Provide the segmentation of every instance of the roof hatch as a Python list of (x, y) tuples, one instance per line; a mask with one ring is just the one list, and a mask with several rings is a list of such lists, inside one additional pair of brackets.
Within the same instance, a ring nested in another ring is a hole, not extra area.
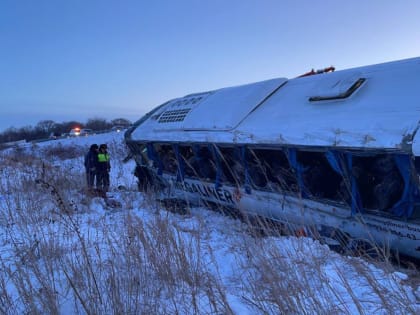
[(340, 100), (345, 99), (349, 97), (357, 90), (361, 87), (366, 80), (367, 79), (358, 74), (354, 74), (349, 77), (337, 77), (337, 75), (331, 75), (331, 77), (325, 77), (324, 76), (325, 80), (321, 80), (316, 86), (312, 95), (307, 99), (311, 102), (315, 102), (334, 100)]

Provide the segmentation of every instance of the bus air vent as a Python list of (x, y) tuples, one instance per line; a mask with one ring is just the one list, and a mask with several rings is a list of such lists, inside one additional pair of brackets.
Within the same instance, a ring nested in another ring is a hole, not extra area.
[(172, 110), (168, 110), (162, 113), (159, 118), (158, 122), (161, 123), (166, 123), (179, 122), (184, 121), (185, 118), (189, 112), (190, 112), (191, 108), (183, 108), (185, 109)]

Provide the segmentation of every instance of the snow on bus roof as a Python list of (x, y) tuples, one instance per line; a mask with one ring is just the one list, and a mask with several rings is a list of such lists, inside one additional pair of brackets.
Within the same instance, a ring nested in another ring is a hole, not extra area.
[(175, 102), (169, 102), (136, 129), (131, 136), (133, 140), (156, 141), (172, 141), (258, 143), (319, 146), (402, 149), (416, 132), (418, 127), (420, 107), (420, 57), (406, 60), (362, 67), (292, 79), (275, 79), (209, 92), (193, 106), (183, 105), (174, 106)]

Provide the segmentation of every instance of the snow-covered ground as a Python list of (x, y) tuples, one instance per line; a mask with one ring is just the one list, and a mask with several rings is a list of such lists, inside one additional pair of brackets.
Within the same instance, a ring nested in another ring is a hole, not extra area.
[[(133, 162), (121, 163), (127, 152), (123, 142), (123, 133), (111, 133), (42, 142), (25, 148), (0, 151), (0, 171), (2, 184), (0, 191), (0, 312), (7, 314), (292, 314), (420, 314), (420, 273), (414, 269), (398, 269), (390, 264), (369, 261), (359, 257), (342, 256), (310, 238), (273, 235), (269, 236), (255, 236), (246, 224), (216, 212), (201, 208), (192, 208), (186, 216), (166, 211), (149, 196), (136, 191)], [(111, 195), (123, 205), (120, 209), (109, 208), (100, 197), (89, 197), (84, 192), (85, 185), (83, 156), (92, 143), (107, 143), (111, 156)]]

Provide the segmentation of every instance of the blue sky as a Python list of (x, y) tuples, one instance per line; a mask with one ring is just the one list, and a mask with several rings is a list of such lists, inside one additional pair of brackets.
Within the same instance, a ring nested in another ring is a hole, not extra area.
[(135, 121), (152, 108), (169, 99), (192, 93), (279, 77), (293, 78), (313, 68), (317, 69), (333, 65), (337, 70), (358, 66), (420, 56), (420, 0), (355, 0), (351, 1), (329, 0), (171, 0), (136, 1), (118, 0), (0, 0), (0, 132), (11, 126), (18, 127), (35, 124), (41, 120), (50, 119), (59, 122), (73, 120), (84, 122), (89, 118), (125, 118)]

